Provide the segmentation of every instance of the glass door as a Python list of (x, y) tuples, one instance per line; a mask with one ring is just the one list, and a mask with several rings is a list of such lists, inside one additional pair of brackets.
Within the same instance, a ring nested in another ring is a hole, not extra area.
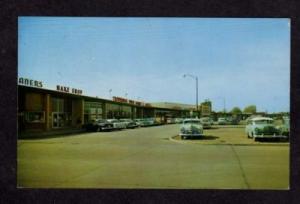
[(52, 114), (52, 127), (55, 128), (59, 128), (64, 127), (64, 126), (65, 118), (64, 120), (65, 115), (64, 113), (54, 112)]

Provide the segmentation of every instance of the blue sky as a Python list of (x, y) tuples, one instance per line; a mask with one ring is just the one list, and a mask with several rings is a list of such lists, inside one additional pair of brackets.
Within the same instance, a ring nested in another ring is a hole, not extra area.
[(276, 112), (289, 110), (290, 58), (290, 19), (277, 19), (191, 18), (134, 18), (42, 17), (19, 17), (18, 50), (18, 76), (43, 81), (44, 88), (55, 89), (57, 84), (82, 89), (84, 95), (109, 98), (109, 89), (112, 89), (112, 96), (119, 96), (123, 97), (128, 94), (127, 98), (138, 99), (147, 102), (173, 102), (195, 104), (195, 80), (191, 78), (183, 78), (183, 74), (191, 74), (199, 77), (199, 101), (212, 100), (214, 110), (218, 111), (223, 109), (223, 101), (225, 97), (227, 111), (237, 106), (243, 109), (246, 105), (256, 104), (258, 111)]

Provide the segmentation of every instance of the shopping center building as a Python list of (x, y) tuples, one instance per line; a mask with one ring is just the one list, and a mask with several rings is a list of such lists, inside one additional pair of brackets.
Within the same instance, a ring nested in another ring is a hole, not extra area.
[(191, 106), (164, 107), (156, 106), (153, 104), (130, 100), (118, 97), (113, 97), (113, 100), (110, 100), (96, 97), (84, 96), (82, 90), (80, 90), (64, 86), (57, 85), (54, 90), (44, 88), (42, 82), (34, 80), (22, 78), (19, 78), (18, 91), (18, 129), (19, 133), (26, 132), (42, 132), (60, 129), (80, 129), (82, 125), (94, 119), (99, 118), (107, 119), (110, 118), (133, 118), (155, 118), (158, 122), (165, 123), (168, 117), (176, 118), (177, 117), (189, 117), (192, 111), (195, 111), (195, 107)]

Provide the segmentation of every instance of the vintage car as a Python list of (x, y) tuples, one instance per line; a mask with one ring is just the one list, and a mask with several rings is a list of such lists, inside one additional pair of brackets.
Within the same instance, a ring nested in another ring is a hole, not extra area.
[(282, 120), (282, 125), (278, 126), (277, 128), (279, 129), (280, 133), (281, 134), (286, 136), (289, 137), (290, 133), (290, 118), (288, 117), (283, 117)]
[(199, 137), (203, 136), (203, 127), (201, 123), (200, 119), (184, 119), (181, 126), (180, 131), (180, 135), (182, 139), (186, 139), (190, 137)]
[(175, 124), (176, 122), (175, 118), (172, 118), (170, 117), (166, 119), (166, 123), (169, 124)]
[(220, 125), (226, 125), (227, 123), (227, 122), (226, 118), (218, 118), (217, 124)]
[(104, 119), (96, 119), (94, 120), (93, 120), (86, 124), (85, 127), (87, 131), (98, 131), (111, 130), (115, 129), (113, 128), (113, 124)]
[(183, 122), (183, 118), (175, 118), (175, 123), (178, 123), (179, 124)]
[(247, 124), (245, 130), (246, 134), (248, 138), (253, 138), (255, 141), (260, 138), (286, 138), (286, 136), (280, 134), (280, 133), (279, 129), (275, 127), (274, 122), (272, 118), (264, 117), (256, 117), (247, 121)]
[(228, 117), (227, 119), (226, 117), (227, 124), (234, 125), (238, 125), (239, 123), (239, 119), (236, 117)]
[(144, 124), (144, 120), (140, 118), (138, 119), (134, 119), (134, 122), (140, 127), (142, 127)]
[(108, 122), (113, 124), (113, 128), (118, 130), (121, 129), (125, 129), (126, 127), (126, 126), (125, 122), (122, 122), (117, 119), (107, 119)]
[(144, 119), (146, 126), (152, 126), (156, 125), (156, 121), (155, 118), (146, 118)]
[(127, 129), (128, 128), (134, 128), (138, 127), (137, 123), (131, 119), (121, 119), (118, 121), (125, 123)]
[(200, 119), (201, 123), (204, 129), (208, 128), (212, 128), (211, 127), (213, 123), (211, 119), (212, 118), (207, 117), (203, 117), (201, 118)]

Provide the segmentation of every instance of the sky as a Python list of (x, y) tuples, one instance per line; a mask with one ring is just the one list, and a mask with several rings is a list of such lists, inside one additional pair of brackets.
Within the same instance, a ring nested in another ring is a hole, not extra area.
[(58, 17), (18, 17), (18, 77), (22, 77), (42, 81), (44, 88), (56, 90), (56, 85), (62, 85), (83, 90), (83, 95), (94, 96), (107, 99), (116, 96), (147, 102), (170, 102), (190, 104), (195, 104), (195, 78), (182, 76), (188, 74), (198, 77), (199, 89), (199, 103), (207, 99), (212, 101), (213, 111), (220, 111), (225, 107), (228, 112), (236, 106), (242, 109), (251, 104), (257, 105), (257, 111), (277, 112), (282, 111), (289, 111), (290, 79), (290, 20), (285, 18), (156, 18)]

